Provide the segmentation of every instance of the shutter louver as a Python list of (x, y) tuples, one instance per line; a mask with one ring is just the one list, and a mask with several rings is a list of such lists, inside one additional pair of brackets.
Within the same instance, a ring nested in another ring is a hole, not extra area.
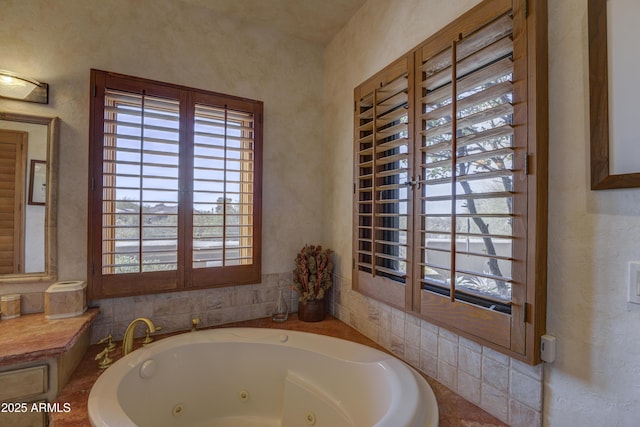
[(196, 105), (193, 180), (193, 268), (242, 265), (251, 264), (253, 259), (253, 223), (254, 163), (253, 114), (235, 111), (223, 108)]
[(362, 289), (386, 286), (391, 290), (385, 292), (390, 295), (389, 302), (404, 307), (411, 228), (409, 217), (412, 207), (410, 198), (411, 166), (410, 161), (411, 143), (411, 102), (409, 92), (412, 74), (409, 69), (407, 60), (401, 60), (389, 72), (371, 79), (356, 97), (355, 177), (356, 181), (355, 210), (357, 228), (355, 232), (357, 245), (355, 264), (359, 274), (367, 276), (360, 283)]
[(373, 215), (374, 209), (373, 195), (374, 191), (374, 159), (373, 128), (375, 124), (374, 117), (375, 111), (373, 107), (373, 94), (369, 93), (359, 100), (357, 117), (360, 123), (357, 131), (361, 135), (356, 142), (357, 194), (357, 204), (356, 209), (358, 233), (357, 241), (358, 270), (373, 274), (374, 270), (374, 219)]
[(404, 283), (406, 275), (409, 189), (406, 184), (410, 180), (409, 176), (408, 143), (408, 75), (402, 75), (375, 91), (374, 126), (374, 209), (377, 214), (374, 239), (374, 274), (380, 274), (393, 280)]
[(514, 147), (513, 106), (513, 59), (512, 16), (507, 14), (454, 42), (450, 47), (422, 61), (422, 136), (420, 169), (423, 178), (420, 202), (423, 220), (420, 238), (422, 263), (420, 275), (423, 289), (451, 297), (452, 301), (457, 300), (511, 313), (513, 260), (522, 254), (514, 254), (514, 185), (515, 166), (514, 156), (525, 154)]
[(177, 228), (179, 140), (179, 102), (174, 100), (112, 90), (107, 90), (105, 94), (103, 155), (102, 274), (114, 274), (177, 270)]

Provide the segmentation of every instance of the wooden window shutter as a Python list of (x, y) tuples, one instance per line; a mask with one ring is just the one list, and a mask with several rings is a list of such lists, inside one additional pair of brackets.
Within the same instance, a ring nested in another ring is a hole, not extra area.
[(179, 147), (179, 101), (107, 89), (105, 94), (103, 154), (102, 210), (102, 274), (139, 273), (153, 271), (177, 270), (178, 251)]
[(420, 261), (416, 266), (416, 276), (420, 278), (421, 298), (421, 314), (487, 340), (503, 348), (520, 353), (524, 351), (522, 311), (525, 299), (527, 249), (526, 245), (527, 191), (526, 167), (527, 151), (526, 57), (518, 51), (525, 30), (523, 11), (516, 15), (510, 1), (485, 2), (485, 8), (473, 10), (419, 50), (420, 120), (419, 170), (423, 178), (418, 213), (420, 217)]
[[(189, 218), (192, 238), (187, 241), (187, 252), (191, 258), (187, 263), (191, 266), (190, 274), (194, 283), (206, 283), (212, 285), (222, 285), (231, 278), (238, 283), (252, 283), (261, 277), (261, 214), (261, 131), (262, 112), (255, 104), (241, 101), (230, 103), (216, 97), (198, 95), (195, 105), (194, 141), (191, 154), (193, 190), (190, 195), (193, 210)], [(218, 273), (212, 274), (211, 268), (216, 268)]]
[(261, 184), (262, 162), (262, 102), (92, 69), (92, 82), (96, 89), (91, 101), (90, 176), (91, 180), (89, 216), (90, 292), (92, 298), (132, 295), (252, 283), (261, 281)]
[(354, 286), (362, 292), (375, 295), (390, 304), (404, 309), (411, 299), (411, 290), (410, 251), (413, 230), (410, 215), (412, 209), (411, 184), (414, 179), (411, 162), (413, 134), (412, 122), (413, 110), (413, 100), (410, 94), (413, 86), (413, 64), (412, 55), (402, 58), (355, 89), (355, 139), (354, 154), (355, 158), (354, 219), (355, 247), (354, 252)]
[[(545, 332), (548, 128), (547, 107), (547, 1), (484, 0), (354, 90), (354, 226), (353, 283), (354, 289), (531, 364), (539, 363), (539, 337)], [(406, 118), (397, 108), (406, 101)]]

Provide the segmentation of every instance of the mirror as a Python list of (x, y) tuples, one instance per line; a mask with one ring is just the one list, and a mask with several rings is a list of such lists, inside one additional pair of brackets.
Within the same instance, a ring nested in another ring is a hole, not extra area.
[(0, 261), (0, 284), (13, 283), (49, 282), (56, 281), (57, 270), (56, 261), (56, 204), (57, 174), (58, 118), (43, 117), (12, 113), (0, 112), (0, 251), (4, 253)]
[(591, 186), (592, 190), (640, 187), (640, 151), (636, 128), (638, 117), (635, 103), (640, 92), (635, 81), (637, 74), (640, 70), (640, 62), (634, 52), (638, 32), (635, 28), (640, 11), (640, 5), (634, 0), (588, 0), (589, 68), (591, 161)]

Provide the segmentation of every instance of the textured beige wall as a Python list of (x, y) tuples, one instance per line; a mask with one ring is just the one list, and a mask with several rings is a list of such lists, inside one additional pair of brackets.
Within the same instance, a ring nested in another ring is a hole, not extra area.
[[(587, 0), (549, 0), (550, 184), (549, 233), (548, 332), (558, 338), (558, 356), (555, 363), (545, 366), (542, 423), (546, 426), (636, 426), (640, 417), (640, 334), (640, 307), (626, 304), (627, 261), (640, 259), (640, 189), (600, 191), (589, 191), (588, 86)], [(400, 3), (389, 0), (369, 0), (330, 44), (325, 54), (325, 132), (331, 155), (326, 192), (333, 202), (326, 210), (328, 241), (342, 255), (338, 270), (345, 282), (350, 281), (351, 226), (346, 218), (351, 211), (352, 193), (352, 93), (355, 86), (417, 44), (477, 1), (407, 0)], [(342, 298), (350, 313), (357, 313), (361, 298)], [(369, 29), (378, 27), (379, 31), (369, 35)], [(499, 408), (491, 411), (500, 416)]]
[(549, 426), (637, 426), (640, 419), (640, 307), (626, 303), (628, 262), (640, 260), (640, 189), (593, 191), (589, 190), (589, 122), (587, 10), (587, 0), (549, 1), (550, 97), (550, 176), (548, 316), (548, 331), (558, 337), (558, 360), (548, 368), (545, 392), (545, 411)]
[(59, 278), (65, 280), (86, 278), (87, 156), (89, 113), (89, 69), (95, 68), (262, 100), (265, 106), (263, 229), (263, 273), (285, 272), (292, 268), (296, 250), (306, 242), (321, 242), (324, 153), (322, 142), (322, 46), (292, 38), (266, 28), (251, 26), (215, 14), (207, 9), (172, 0), (68, 0), (51, 2), (43, 0), (4, 1), (0, 9), (0, 66), (32, 77), (50, 84), (50, 105), (39, 105), (0, 99), (0, 110), (46, 116), (59, 116), (61, 120), (59, 199)]

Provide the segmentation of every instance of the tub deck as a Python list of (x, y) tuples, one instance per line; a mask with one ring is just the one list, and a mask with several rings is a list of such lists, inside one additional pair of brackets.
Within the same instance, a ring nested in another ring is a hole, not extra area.
[[(104, 347), (92, 344), (65, 388), (61, 392), (56, 400), (59, 404), (70, 403), (71, 412), (50, 413), (50, 427), (90, 427), (87, 412), (87, 406), (90, 389), (101, 373), (94, 358)], [(491, 415), (461, 397), (436, 381), (423, 374), (433, 390), (439, 405), (440, 427), (455, 427), (463, 425), (475, 425), (485, 427), (502, 427), (506, 425)], [(322, 322), (310, 323), (299, 321), (295, 313), (291, 313), (288, 321), (281, 323), (275, 323), (269, 318), (265, 318), (222, 325), (217, 327), (255, 327), (284, 329), (315, 333), (345, 339), (372, 347), (382, 351), (388, 352), (382, 347), (346, 324), (331, 316)], [(113, 358), (117, 360), (120, 356), (121, 347), (119, 344), (112, 354)], [(166, 334), (158, 337), (169, 336)]]

